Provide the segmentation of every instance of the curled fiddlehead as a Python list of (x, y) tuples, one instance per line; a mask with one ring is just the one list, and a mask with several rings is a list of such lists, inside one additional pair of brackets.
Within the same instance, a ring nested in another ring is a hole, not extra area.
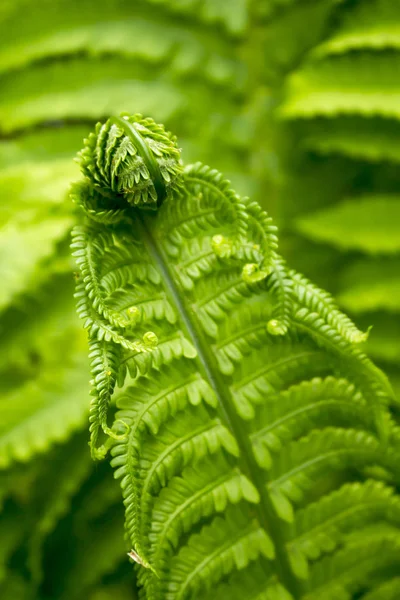
[[(94, 132), (89, 135), (77, 157), (85, 179), (72, 185), (71, 197), (87, 216), (85, 224), (74, 229), (72, 246), (80, 272), (76, 293), (78, 312), (88, 330), (91, 349), (93, 384), (90, 422), (92, 454), (94, 458), (104, 458), (106, 447), (98, 447), (100, 430), (109, 436), (119, 439), (123, 434), (117, 435), (107, 424), (108, 407), (118, 378), (122, 359), (121, 349), (136, 354), (150, 351), (158, 344), (157, 335), (152, 331), (144, 332), (139, 339), (137, 326), (141, 311), (133, 304), (124, 311), (115, 309), (110, 301), (108, 284), (122, 289), (127, 282), (123, 280), (128, 273), (115, 269), (115, 262), (128, 263), (135, 259), (135, 249), (129, 249), (117, 244), (116, 226), (130, 228), (129, 223), (135, 219), (134, 209), (155, 210), (182, 186), (182, 167), (175, 137), (151, 119), (136, 115), (132, 116), (122, 115), (97, 124)], [(146, 275), (146, 265), (138, 266), (135, 276), (140, 280)], [(119, 277), (120, 281), (116, 284), (114, 280)]]
[(144, 118), (140, 115), (129, 116), (125, 115), (120, 117), (113, 117), (104, 123), (98, 123), (94, 132), (90, 134), (83, 149), (79, 154), (79, 160), (83, 173), (90, 181), (97, 192), (115, 202), (147, 209), (156, 209), (176, 189), (180, 186), (182, 168), (180, 160), (180, 152), (176, 144), (176, 138), (166, 131), (163, 126), (156, 123), (150, 118)]

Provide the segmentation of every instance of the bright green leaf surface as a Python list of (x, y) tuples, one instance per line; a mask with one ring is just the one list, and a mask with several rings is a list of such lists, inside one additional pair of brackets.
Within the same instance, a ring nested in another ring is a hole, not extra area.
[(373, 196), (350, 199), (321, 211), (299, 218), (296, 222), (296, 227), (303, 235), (315, 240), (336, 246), (341, 249), (352, 249), (371, 254), (392, 254), (400, 251), (399, 223), (400, 219), (400, 198), (388, 196)]

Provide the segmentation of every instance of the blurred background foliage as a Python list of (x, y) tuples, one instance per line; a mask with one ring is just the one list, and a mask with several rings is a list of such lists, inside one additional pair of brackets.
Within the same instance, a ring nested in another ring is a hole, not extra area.
[(107, 464), (91, 465), (86, 436), (89, 394), (86, 340), (74, 312), (72, 262), (69, 256), (69, 231), (76, 215), (67, 195), (69, 183), (78, 177), (78, 168), (72, 159), (96, 121), (119, 111), (141, 112), (163, 122), (179, 136), (185, 162), (201, 160), (223, 171), (241, 193), (257, 198), (279, 224), (282, 252), (291, 265), (336, 295), (342, 307), (364, 328), (373, 325), (366, 351), (389, 373), (396, 387), (400, 382), (400, 6), (395, 0), (2, 0), (0, 4), (0, 417), (0, 599), (126, 600), (136, 598), (133, 573), (125, 554), (121, 497)]

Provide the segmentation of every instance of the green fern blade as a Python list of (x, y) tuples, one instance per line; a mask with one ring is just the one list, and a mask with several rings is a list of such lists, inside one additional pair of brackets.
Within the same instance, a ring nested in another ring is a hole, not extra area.
[[(307, 584), (303, 581), (312, 570), (302, 548), (290, 547), (290, 536), (299, 510), (339, 489), (352, 476), (397, 481), (399, 476), (395, 429), (387, 408), (395, 399), (386, 378), (353, 343), (363, 337), (348, 318), (340, 313), (331, 297), (293, 272), (284, 270), (283, 278), (291, 281), (277, 294), (273, 281), (280, 263), (276, 254), (275, 231), (266, 214), (249, 201), (241, 201), (220, 174), (198, 164), (185, 170), (181, 183), (165, 198), (164, 184), (157, 176), (164, 154), (150, 143), (146, 153), (139, 143), (132, 152), (136, 160), (125, 165), (133, 190), (123, 188), (113, 196), (100, 186), (115, 158), (127, 161), (127, 152), (118, 153), (120, 139), (110, 125), (98, 126), (82, 154), (85, 174), (100, 193), (98, 210), (124, 210), (122, 219), (102, 220), (90, 226), (77, 252), (84, 276), (77, 289), (92, 344), (104, 339), (110, 352), (120, 351), (120, 359), (109, 370), (114, 381), (124, 389), (115, 396), (112, 388), (106, 393), (114, 421), (106, 447), (110, 448), (116, 477), (120, 479), (125, 508), (127, 538), (131, 546), (130, 557), (136, 562), (142, 597), (147, 600), (197, 598), (236, 578), (241, 582), (260, 563), (270, 563), (264, 575), (264, 588), (253, 591), (265, 598), (300, 598)], [(141, 208), (128, 208), (130, 195), (144, 190), (139, 158), (152, 166), (158, 186), (156, 211), (141, 194)], [(287, 334), (276, 336), (267, 326), (282, 303), (287, 317)], [(122, 322), (129, 307), (136, 307), (133, 323)], [(174, 139), (169, 138), (171, 160), (176, 161)], [(140, 132), (140, 120), (133, 116), (128, 122)], [(83, 207), (89, 223), (98, 215)], [(141, 338), (144, 345), (133, 350), (128, 346)], [(93, 328), (93, 315), (103, 323)], [(95, 166), (89, 161), (96, 146)], [(355, 510), (363, 510), (361, 497)], [(107, 321), (107, 332), (98, 334)], [(100, 413), (93, 423), (102, 422)]]
[(274, 318), (269, 320), (267, 326), (269, 334), (276, 335), (282, 335), (286, 334), (291, 324), (291, 317), (292, 307), (291, 294), (293, 290), (293, 282), (289, 275), (284, 263), (280, 258), (275, 262), (274, 269), (269, 279), (269, 283), (270, 289), (277, 299), (277, 307), (273, 316)]
[[(18, 26), (29, 30), (23, 39), (11, 40), (5, 45), (8, 32), (5, 26), (1, 30), (4, 49), (0, 49), (0, 72), (5, 72), (40, 61), (44, 58), (51, 59), (68, 56), (73, 57), (80, 54), (99, 57), (112, 54), (146, 63), (153, 66), (167, 65), (170, 72), (178, 76), (183, 76), (195, 71), (198, 77), (203, 77), (213, 83), (235, 86), (240, 74), (240, 65), (230, 58), (232, 46), (229, 39), (218, 37), (215, 41), (213, 49), (205, 46), (202, 40), (202, 30), (194, 25), (184, 28), (178, 26), (172, 21), (165, 28), (165, 23), (155, 17), (150, 10), (143, 10), (132, 19), (132, 8), (128, 6), (120, 6), (119, 13), (106, 3), (100, 3), (95, 15), (92, 10), (85, 14), (88, 6), (79, 6), (80, 10), (74, 10), (66, 3), (58, 1), (57, 11), (52, 21), (48, 21), (48, 14), (42, 15), (41, 29), (30, 19), (22, 24), (20, 14)], [(205, 52), (208, 59), (202, 61)], [(159, 39), (158, 43), (154, 45), (154, 39)]]
[[(46, 127), (28, 132), (17, 138), (0, 140), (0, 150), (1, 178), (4, 174), (7, 186), (8, 177), (16, 176), (22, 167), (26, 169), (26, 178), (32, 178), (33, 185), (23, 191), (30, 197), (37, 194), (36, 186), (41, 185), (42, 180), (45, 193), (45, 199), (50, 198), (53, 202), (61, 201), (61, 198), (55, 196), (51, 197), (47, 195), (53, 184), (57, 185), (60, 180), (64, 179), (67, 172), (71, 170), (71, 176), (76, 169), (76, 165), (70, 163), (75, 154), (77, 146), (89, 132), (89, 127), (82, 124), (70, 124), (66, 127), (58, 127), (52, 128)], [(50, 179), (50, 171), (55, 168), (54, 180)], [(61, 163), (66, 159), (70, 160), (67, 166), (66, 162), (62, 170)], [(19, 192), (18, 186), (14, 186), (14, 193)], [(62, 192), (67, 190), (63, 185)]]
[(17, 296), (35, 286), (37, 277), (43, 263), (53, 255), (59, 242), (66, 237), (73, 222), (70, 216), (61, 215), (36, 223), (34, 218), (30, 223), (22, 223), (10, 222), (4, 225), (1, 232), (0, 255), (0, 265), (3, 275), (3, 283), (0, 296), (0, 310), (4, 310)]
[(302, 276), (292, 271), (290, 274), (293, 284), (294, 292), (295, 296), (302, 306), (322, 317), (331, 328), (337, 331), (340, 336), (349, 343), (358, 343), (365, 342), (368, 337), (368, 333), (361, 332), (351, 321), (348, 317), (339, 311), (332, 297), (326, 292), (319, 289)]
[(51, 365), (38, 377), (24, 384), (2, 397), (3, 413), (6, 417), (2, 419), (1, 428), (0, 453), (0, 467), (4, 469), (14, 462), (27, 462), (36, 454), (46, 452), (54, 443), (63, 441), (69, 437), (72, 432), (81, 428), (87, 416), (87, 400), (82, 395), (82, 389), (87, 388), (87, 369), (86, 358), (81, 352), (75, 355), (76, 365), (66, 365), (64, 371), (59, 373), (56, 381)]
[[(42, 160), (33, 153), (29, 147), (24, 149), (23, 143), (13, 149), (11, 143), (2, 142), (3, 148), (0, 148), (0, 158), (2, 166), (0, 173), (0, 194), (5, 197), (13, 196), (13, 203), (5, 203), (1, 205), (0, 221), (3, 226), (12, 219), (17, 224), (22, 221), (24, 215), (32, 220), (41, 218), (43, 213), (51, 208), (57, 210), (66, 216), (71, 212), (68, 205), (60, 205), (67, 194), (71, 179), (77, 176), (77, 168), (71, 161), (74, 152), (66, 152), (67, 156), (58, 158), (56, 154), (51, 160)], [(34, 139), (33, 143), (45, 143), (46, 138), (38, 138)], [(24, 186), (21, 186), (21, 179), (24, 179)], [(45, 214), (48, 219), (50, 214)]]
[(346, 268), (343, 274), (341, 282), (341, 290), (338, 295), (338, 300), (345, 309), (350, 311), (355, 314), (383, 310), (390, 313), (396, 313), (400, 312), (400, 280), (399, 278), (400, 266), (397, 256), (391, 260), (384, 260), (380, 259), (372, 260), (360, 260)]
[[(118, 403), (119, 411), (115, 419), (128, 427), (129, 435), (113, 448), (112, 453), (113, 457), (112, 464), (116, 468), (115, 477), (122, 477), (121, 485), (127, 508), (126, 517), (126, 526), (132, 544), (138, 551), (146, 545), (146, 535), (139, 531), (141, 519), (146, 519), (150, 507), (145, 505), (146, 495), (142, 496), (143, 492), (141, 479), (145, 476), (140, 470), (140, 457), (142, 453), (141, 448), (146, 437), (146, 429), (156, 436), (163, 422), (180, 411), (187, 410), (191, 406), (198, 406), (201, 401), (215, 406), (212, 391), (205, 381), (201, 380), (191, 366), (189, 361), (182, 359), (179, 365), (179, 369), (173, 365), (168, 368), (164, 368), (157, 383), (148, 378), (139, 379), (134, 387), (129, 388), (119, 396)], [(144, 506), (144, 510), (140, 518), (139, 505), (140, 500)], [(173, 379), (180, 381), (171, 385)]]
[(393, 83), (393, 74), (396, 70), (398, 65), (398, 56), (396, 52), (371, 54), (367, 53), (351, 54), (319, 61), (311, 62), (301, 70), (292, 75), (288, 81), (286, 101), (280, 107), (280, 116), (285, 119), (308, 118), (319, 116), (333, 117), (337, 115), (362, 115), (366, 117), (379, 116), (399, 119), (400, 114), (398, 107), (398, 91)]
[(327, 156), (338, 154), (344, 155), (352, 159), (363, 159), (372, 163), (379, 163), (386, 160), (396, 163), (400, 162), (399, 129), (399, 120), (377, 117), (366, 117), (354, 115), (351, 116), (338, 116), (333, 119), (329, 118), (319, 117), (306, 122), (296, 124), (304, 146), (308, 150), (312, 150)]
[[(3, 131), (7, 133), (49, 120), (68, 119), (93, 121), (112, 110), (118, 113), (126, 107), (126, 98), (130, 97), (131, 107), (160, 116), (165, 121), (178, 113), (182, 106), (182, 93), (172, 84), (146, 80), (143, 76), (143, 71), (138, 73), (136, 64), (123, 59), (111, 57), (106, 59), (72, 59), (66, 62), (58, 62), (21, 71), (17, 81), (15, 75), (4, 75), (2, 83), (2, 92), (0, 96), (0, 119)], [(108, 70), (110, 81), (104, 82), (104, 69)], [(132, 74), (128, 82), (126, 77), (127, 69)]]
[[(400, 212), (400, 203), (396, 196), (384, 195), (376, 195), (357, 198), (350, 198), (337, 205), (318, 212), (298, 219), (296, 225), (299, 232), (308, 237), (317, 241), (328, 243), (342, 249), (355, 249), (372, 255), (381, 254), (393, 254), (399, 251), (400, 245), (397, 228), (397, 224)], [(374, 235), (370, 235), (372, 221), (374, 225)], [(358, 224), (357, 229), (353, 229), (355, 220)]]
[(336, 32), (326, 41), (315, 48), (314, 53), (318, 57), (335, 54), (339, 54), (362, 49), (383, 50), (389, 48), (400, 49), (400, 14), (398, 5), (388, 0), (375, 0), (371, 5), (360, 4), (348, 12)]

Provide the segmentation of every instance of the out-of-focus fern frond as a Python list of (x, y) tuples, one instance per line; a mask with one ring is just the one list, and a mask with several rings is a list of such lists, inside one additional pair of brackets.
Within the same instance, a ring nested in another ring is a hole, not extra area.
[(296, 228), (304, 235), (312, 239), (337, 246), (342, 249), (357, 249), (369, 254), (394, 254), (400, 251), (400, 240), (398, 226), (400, 219), (400, 203), (397, 197), (385, 195), (346, 199), (340, 204), (329, 207), (324, 210), (297, 219)]
[(99, 115), (107, 115), (110, 111), (121, 112), (126, 105), (128, 96), (130, 106), (142, 111), (146, 109), (168, 120), (181, 109), (184, 99), (181, 92), (170, 83), (154, 81), (147, 74), (149, 69), (144, 65), (138, 65), (136, 61), (123, 58), (108, 57), (103, 59), (95, 58), (75, 58), (67, 62), (51, 63), (44, 66), (34, 66), (29, 70), (3, 75), (0, 96), (0, 119), (3, 131), (8, 132), (49, 120), (56, 120), (64, 118), (94, 120)]
[(373, 0), (369, 2), (361, 2), (357, 4), (345, 14), (342, 22), (332, 36), (314, 50), (314, 55), (321, 56), (331, 54), (343, 54), (351, 51), (368, 49), (379, 50), (390, 48), (400, 49), (400, 9), (398, 3), (387, 0)]
[[(81, 427), (87, 415), (87, 395), (81, 391), (87, 389), (87, 381), (86, 360), (83, 354), (79, 352), (75, 356), (75, 363), (79, 368), (70, 363), (65, 365), (64, 369), (60, 369), (60, 357), (54, 356), (54, 364), (50, 363), (37, 377), (18, 386), (3, 394), (0, 401), (2, 417), (0, 428), (0, 467), (4, 469), (14, 461), (26, 462), (38, 453), (42, 453), (48, 450), (52, 444), (66, 440), (73, 431)], [(57, 372), (53, 369), (58, 364)]]
[(360, 260), (351, 265), (344, 271), (341, 283), (342, 293), (339, 292), (338, 299), (342, 306), (353, 313), (358, 313), (381, 310), (388, 311), (392, 313), (400, 312), (400, 263), (397, 257), (392, 260), (386, 259), (374, 260)]
[(355, 159), (364, 159), (368, 161), (392, 161), (396, 163), (400, 161), (400, 146), (399, 142), (400, 128), (399, 120), (374, 117), (365, 118), (358, 116), (340, 116), (334, 119), (328, 118), (317, 118), (306, 125), (299, 123), (298, 128), (303, 135), (304, 148), (313, 150), (325, 155), (334, 154), (342, 154)]
[(55, 216), (44, 221), (19, 224), (12, 222), (5, 225), (0, 232), (0, 267), (2, 274), (3, 282), (0, 294), (0, 310), (3, 309), (13, 301), (15, 297), (35, 285), (37, 276), (43, 260), (51, 258), (56, 249), (56, 244), (67, 235), (73, 221), (69, 216)]
[[(287, 84), (288, 88), (286, 100), (280, 107), (280, 113), (282, 117), (287, 119), (302, 118), (312, 118), (318, 116), (331, 116), (353, 114), (359, 114), (366, 117), (377, 116), (400, 118), (399, 102), (400, 92), (395, 75), (398, 69), (399, 58), (395, 52), (372, 54), (362, 53), (353, 56), (347, 55), (313, 61), (289, 77)], [(353, 77), (356, 72), (358, 77)]]

